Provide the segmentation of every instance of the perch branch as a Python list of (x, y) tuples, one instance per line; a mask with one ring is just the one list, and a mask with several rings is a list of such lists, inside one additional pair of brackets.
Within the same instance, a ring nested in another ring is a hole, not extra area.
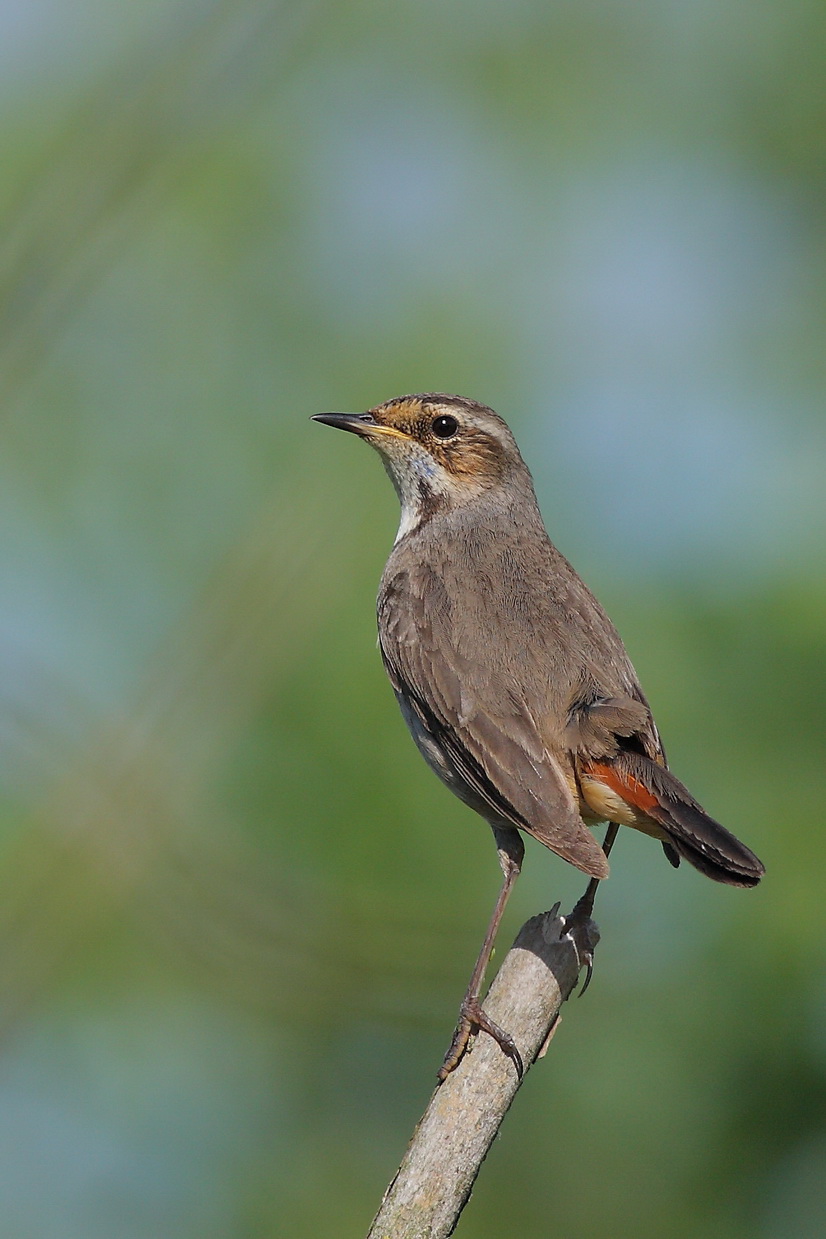
[[(410, 1143), (399, 1170), (387, 1190), (366, 1239), (444, 1239), (452, 1234), (482, 1163), (521, 1083), (512, 1062), (488, 1035), (480, 1034), (455, 1071), (436, 1089)], [(599, 934), (592, 920), (580, 921), (569, 934), (556, 908), (530, 919), (521, 929), (492, 984), (483, 1006), (488, 1015), (515, 1038), (527, 1073), (533, 1063), (543, 1055), (558, 1021), (560, 1008), (574, 988), (587, 951), (593, 950)]]

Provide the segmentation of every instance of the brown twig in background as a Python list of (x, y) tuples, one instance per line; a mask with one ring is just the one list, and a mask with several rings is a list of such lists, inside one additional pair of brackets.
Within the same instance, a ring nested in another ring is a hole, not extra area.
[[(443, 1239), (452, 1234), (483, 1161), (522, 1081), (518, 1077), (513, 1064), (493, 1039), (481, 1033), (454, 1072), (436, 1089), (411, 1141), (401, 1165), (386, 1193), (366, 1239)], [(530, 919), (521, 929), (492, 984), (483, 1007), (488, 1015), (514, 1037), (525, 1065), (525, 1076), (533, 1063), (542, 1056), (559, 1019), (560, 1007), (575, 987), (586, 952), (594, 948), (599, 934), (592, 921), (581, 922), (568, 934), (556, 908)]]

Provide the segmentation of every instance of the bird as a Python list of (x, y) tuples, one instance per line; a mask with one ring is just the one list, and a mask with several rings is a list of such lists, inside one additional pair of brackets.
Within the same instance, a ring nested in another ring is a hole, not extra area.
[[(458, 1065), (473, 1033), (491, 1034), (522, 1076), (522, 1061), (513, 1039), (484, 1013), (479, 997), (501, 917), (524, 860), (524, 832), (591, 878), (573, 915), (590, 916), (597, 887), (609, 874), (608, 855), (620, 826), (631, 827), (659, 841), (673, 867), (683, 859), (712, 879), (737, 887), (755, 887), (766, 870), (755, 854), (708, 814), (670, 770), (657, 726), (621, 637), (599, 602), (548, 536), (538, 505), (531, 474), (505, 421), (487, 405), (454, 394), (422, 393), (393, 398), (362, 413), (317, 413), (313, 420), (357, 435), (378, 451), (400, 500), (401, 522), (378, 589), (377, 614), (380, 653), (405, 721), (420, 752), (436, 775), (491, 826), (504, 878), (439, 1076), (442, 1081)], [(608, 827), (601, 846), (589, 828), (604, 822)]]

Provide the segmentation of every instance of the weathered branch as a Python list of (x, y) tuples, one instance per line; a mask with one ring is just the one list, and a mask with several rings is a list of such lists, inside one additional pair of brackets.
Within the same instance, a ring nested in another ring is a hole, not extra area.
[[(443, 1239), (452, 1234), (479, 1170), (520, 1084), (513, 1064), (490, 1037), (481, 1033), (456, 1070), (436, 1089), (414, 1135), (397, 1174), (388, 1188), (366, 1239)], [(566, 931), (557, 907), (530, 919), (520, 931), (491, 986), (483, 1007), (494, 1021), (514, 1036), (527, 1072), (537, 1058), (542, 1057), (558, 1022), (560, 1007), (574, 989), (585, 954), (598, 941), (598, 931), (591, 920), (578, 924), (573, 936)]]

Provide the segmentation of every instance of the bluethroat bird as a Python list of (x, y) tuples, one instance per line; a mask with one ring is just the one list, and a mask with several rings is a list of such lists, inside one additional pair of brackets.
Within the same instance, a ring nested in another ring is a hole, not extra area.
[[(419, 394), (396, 398), (360, 414), (326, 413), (314, 420), (357, 434), (379, 452), (402, 504), (399, 531), (381, 579), (377, 605), (380, 651), (406, 723), (428, 765), (457, 796), (490, 823), (504, 879), (460, 1012), (459, 1024), (439, 1075), (443, 1079), (457, 1065), (474, 1029), (493, 1035), (521, 1073), (521, 1059), (512, 1038), (487, 1017), (480, 1004), (481, 985), (508, 896), (520, 871), (524, 850), (520, 832), (529, 834), (592, 878), (574, 914), (590, 916), (597, 886), (609, 873), (607, 856), (620, 825), (632, 827), (660, 841), (667, 858), (676, 868), (682, 858), (713, 880), (744, 888), (757, 885), (765, 869), (753, 852), (707, 814), (669, 768), (653, 716), (619, 634), (597, 600), (548, 537), (536, 501), (531, 475), (505, 422), (487, 406), (452, 394)], [(609, 824), (602, 847), (587, 828), (601, 821)]]

